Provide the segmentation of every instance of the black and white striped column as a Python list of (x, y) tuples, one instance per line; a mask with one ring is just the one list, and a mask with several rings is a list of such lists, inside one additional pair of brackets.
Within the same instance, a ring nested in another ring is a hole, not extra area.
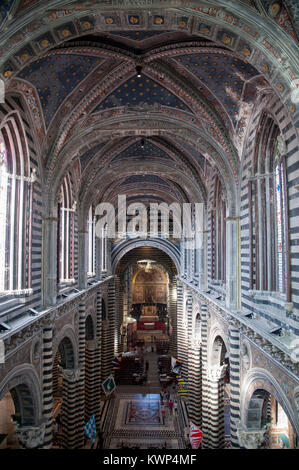
[(93, 388), (93, 394), (94, 398), (93, 402), (94, 406), (95, 419), (97, 428), (101, 427), (100, 426), (101, 405), (100, 401), (101, 399), (102, 367), (101, 360), (102, 352), (101, 347), (102, 349), (102, 294), (100, 289), (97, 293), (97, 310), (96, 333), (95, 337), (96, 341), (96, 347), (94, 355), (95, 359), (94, 360)]
[(209, 448), (217, 449), (224, 448), (225, 444), (225, 435), (224, 412), (224, 389), (225, 385), (224, 380), (225, 373), (227, 366), (223, 365), (224, 366), (215, 367), (208, 369), (209, 386), (210, 390), (209, 398), (210, 406), (210, 431)]
[[(80, 381), (80, 377), (81, 373), (80, 369), (62, 369), (63, 389), (63, 397), (61, 409), (61, 417), (62, 431), (61, 444), (64, 449), (74, 449), (80, 447), (81, 441), (78, 435), (78, 421), (77, 417), (78, 411), (78, 402), (77, 398), (78, 394), (78, 385)], [(84, 407), (83, 412), (84, 414)]]
[(85, 395), (85, 365), (86, 333), (86, 309), (85, 304), (79, 304), (79, 335), (78, 342), (79, 346), (78, 351), (78, 359), (80, 371), (80, 375), (78, 383), (78, 388), (76, 400), (78, 409), (77, 412), (77, 448), (84, 448), (84, 433), (85, 417), (84, 413)]
[(176, 357), (177, 355), (177, 282), (176, 277), (170, 275), (169, 284), (169, 319), (171, 323), (172, 327), (172, 332), (170, 340), (170, 350), (172, 355)]
[(202, 423), (202, 394), (201, 371), (201, 353), (200, 344), (191, 342), (189, 344), (188, 371), (188, 413), (191, 420), (197, 426), (201, 427)]
[(43, 329), (43, 359), (42, 357), (43, 363), (43, 416), (45, 423), (45, 429), (43, 449), (49, 449), (52, 447), (53, 415), (53, 379), (52, 375), (53, 365), (53, 330), (52, 326), (48, 326)]
[(178, 358), (182, 363), (181, 373), (182, 377), (186, 380), (188, 379), (188, 338), (187, 323), (185, 313), (186, 315), (185, 309), (183, 291), (183, 287), (181, 283), (178, 283), (177, 294), (177, 335), (178, 339), (177, 342)]
[(116, 352), (119, 353), (123, 352), (123, 348), (122, 337), (120, 333), (122, 324), (123, 322), (124, 307), (123, 298), (124, 289), (121, 283), (119, 276), (115, 276), (115, 295), (116, 307), (115, 311), (116, 317), (116, 330), (115, 335), (116, 333), (117, 344), (115, 345), (116, 349)]
[(200, 308), (201, 314), (201, 360), (202, 386), (202, 431), (203, 433), (202, 448), (209, 448), (210, 436), (210, 411), (209, 388), (208, 365), (208, 316), (207, 305), (202, 304)]
[(117, 332), (115, 326), (115, 305), (116, 301), (115, 296), (115, 289), (114, 280), (111, 282), (109, 282), (108, 291), (108, 319), (102, 322), (102, 381), (104, 381), (110, 374), (112, 370), (112, 361), (117, 350), (115, 352), (115, 348), (116, 338)]
[(101, 380), (97, 381), (97, 376), (100, 372), (99, 368), (98, 353), (99, 348), (98, 345), (98, 339), (94, 337), (94, 339), (86, 341), (85, 366), (85, 424), (94, 413), (95, 415), (97, 425), (97, 415), (99, 415), (100, 403), (100, 389), (101, 385), (100, 381)]
[(240, 420), (240, 331), (237, 325), (231, 321), (229, 330), (230, 352), (229, 360), (230, 366), (230, 421), (231, 443), (232, 448), (239, 448), (239, 442), (237, 434), (237, 424)]

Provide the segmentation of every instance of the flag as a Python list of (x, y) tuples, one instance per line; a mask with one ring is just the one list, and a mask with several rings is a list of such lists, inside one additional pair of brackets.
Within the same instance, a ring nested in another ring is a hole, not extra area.
[(102, 387), (106, 395), (108, 395), (112, 393), (116, 387), (116, 386), (113, 375), (111, 375), (102, 383)]
[(179, 395), (182, 396), (186, 396), (188, 392), (185, 381), (181, 376), (177, 376), (178, 392)]
[(201, 430), (195, 425), (190, 421), (189, 423), (190, 431), (190, 442), (193, 449), (198, 449), (202, 441), (203, 434)]
[(181, 370), (182, 362), (175, 358), (176, 357), (171, 357), (171, 366), (172, 372), (176, 374), (180, 374)]
[(113, 369), (117, 370), (121, 368), (121, 364), (122, 358), (121, 356), (117, 357), (117, 355), (112, 361), (112, 363)]
[(94, 443), (96, 438), (96, 430), (95, 415), (93, 414), (90, 418), (88, 422), (86, 424), (84, 430), (84, 432), (89, 439)]

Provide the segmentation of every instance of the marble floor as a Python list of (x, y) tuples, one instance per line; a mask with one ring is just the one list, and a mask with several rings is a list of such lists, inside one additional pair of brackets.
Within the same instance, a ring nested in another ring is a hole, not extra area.
[(185, 448), (184, 433), (184, 429), (183, 408), (176, 393), (175, 387), (169, 385), (168, 389), (173, 399), (177, 399), (178, 403), (178, 408), (177, 412), (171, 411), (165, 405), (165, 414), (163, 415), (160, 394), (161, 387), (159, 381), (157, 362), (158, 355), (155, 353), (148, 353), (144, 355), (144, 360), (149, 362), (148, 381), (146, 385), (119, 385), (116, 390), (115, 397), (111, 399), (108, 412), (109, 416), (106, 420), (107, 424), (103, 431), (105, 437), (104, 446), (107, 449), (132, 448), (137, 447), (143, 449), (159, 449), (163, 448), (174, 449), (178, 449)]

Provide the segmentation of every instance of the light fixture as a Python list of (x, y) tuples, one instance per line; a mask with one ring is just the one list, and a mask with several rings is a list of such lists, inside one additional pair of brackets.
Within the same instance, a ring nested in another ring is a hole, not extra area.
[(137, 64), (136, 69), (137, 77), (140, 78), (141, 78), (142, 68), (142, 66), (138, 65)]
[(143, 137), (141, 140), (141, 148), (144, 149), (145, 141), (145, 140)]

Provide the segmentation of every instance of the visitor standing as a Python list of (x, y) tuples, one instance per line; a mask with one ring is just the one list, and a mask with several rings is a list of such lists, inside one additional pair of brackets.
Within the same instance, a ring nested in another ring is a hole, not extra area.
[(173, 406), (175, 414), (176, 412), (177, 414), (177, 410), (178, 406), (177, 400), (175, 400)]

